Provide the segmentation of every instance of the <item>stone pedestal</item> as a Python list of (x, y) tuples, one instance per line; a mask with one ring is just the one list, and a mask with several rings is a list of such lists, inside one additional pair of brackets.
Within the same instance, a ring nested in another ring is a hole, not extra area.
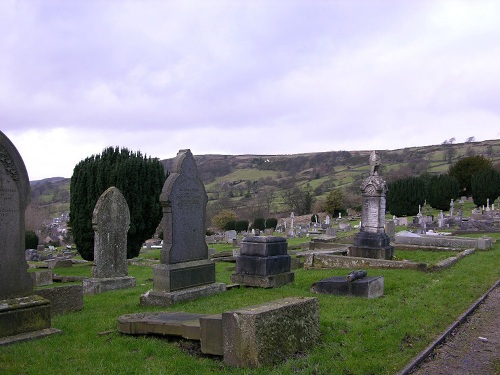
[(20, 341), (47, 336), (47, 335), (61, 332), (60, 330), (51, 328), (51, 312), (50, 301), (37, 295), (32, 295), (25, 297), (21, 297), (3, 300), (0, 300), (0, 346)]
[(354, 241), (354, 245), (349, 247), (349, 256), (358, 257), (391, 260), (394, 255), (394, 247), (390, 245), (390, 238), (384, 233), (359, 232), (355, 237)]
[(247, 237), (242, 241), (240, 249), (240, 254), (236, 259), (236, 273), (231, 276), (231, 281), (239, 284), (266, 288), (277, 287), (290, 283), (294, 281), (294, 273), (290, 272), (291, 266), (291, 258), (287, 253), (287, 244), (286, 239), (282, 237), (266, 236), (255, 236), (253, 237)]
[(338, 276), (340, 277), (334, 277), (322, 280), (318, 282), (312, 287), (313, 291), (317, 293), (337, 295), (348, 296), (357, 296), (369, 298), (376, 298), (382, 296), (384, 291), (384, 276), (369, 276), (350, 282), (346, 280), (346, 277)]
[(100, 278), (91, 278), (83, 280), (83, 290), (84, 294), (97, 294), (105, 292), (110, 291), (129, 288), (136, 286), (136, 281), (135, 277), (129, 276), (124, 276), (120, 277)]

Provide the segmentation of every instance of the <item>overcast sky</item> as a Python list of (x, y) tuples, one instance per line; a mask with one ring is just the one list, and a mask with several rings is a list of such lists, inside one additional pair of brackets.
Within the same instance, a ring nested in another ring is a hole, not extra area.
[(136, 1), (0, 0), (0, 128), (16, 146), (23, 157), (31, 180), (60, 176), (71, 177), (74, 166), (86, 157), (101, 152), (106, 146), (120, 146), (162, 159), (174, 157), (179, 149), (190, 148), (194, 154), (289, 154), (326, 151), (388, 149), (439, 144), (453, 137), (458, 144), (473, 136), (477, 141), (500, 138), (500, 1), (424, 1), (420, 0), (390, 1), (294, 1), (290, 0), (242, 1)]

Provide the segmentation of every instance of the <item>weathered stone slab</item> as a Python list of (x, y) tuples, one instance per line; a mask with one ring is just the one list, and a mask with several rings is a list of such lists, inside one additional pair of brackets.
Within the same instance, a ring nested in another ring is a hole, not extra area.
[(83, 289), (82, 285), (69, 285), (67, 286), (60, 286), (35, 290), (36, 294), (50, 301), (51, 315), (60, 314), (73, 311), (78, 311), (84, 308), (84, 304)]
[(161, 291), (153, 289), (142, 295), (140, 301), (141, 305), (146, 306), (170, 306), (179, 302), (193, 300), (204, 297), (223, 292), (227, 289), (225, 283), (211, 283), (211, 284), (199, 286), (172, 292)]
[(253, 275), (245, 274), (239, 274), (235, 273), (231, 275), (231, 281), (234, 283), (247, 286), (266, 288), (275, 288), (283, 286), (294, 282), (294, 272), (287, 272), (274, 275), (266, 276)]
[(160, 312), (156, 313), (146, 313), (130, 314), (124, 315), (118, 318), (117, 327), (119, 332), (134, 335), (150, 335), (148, 334), (171, 336), (180, 336), (187, 339), (200, 340), (201, 336), (200, 329), (200, 322), (199, 318), (205, 316), (204, 314), (196, 314), (181, 312)]
[(241, 243), (240, 248), (240, 255), (245, 256), (253, 256), (266, 257), (282, 255), (287, 255), (287, 242), (284, 237), (272, 236), (250, 236), (244, 238)]
[(35, 272), (30, 272), (31, 277), (32, 277), (34, 287), (35, 286), (42, 286), (49, 285), (53, 283), (53, 279), (52, 278), (53, 276), (52, 271), (33, 271)]
[(319, 281), (311, 288), (313, 292), (336, 295), (375, 298), (382, 296), (384, 292), (384, 276), (369, 276), (350, 282), (345, 279), (347, 277), (337, 276)]
[(263, 276), (269, 276), (290, 271), (291, 260), (289, 255), (268, 256), (264, 257), (239, 255), (237, 259), (236, 266), (236, 274), (245, 274)]
[(425, 246), (448, 247), (455, 248), (465, 248), (488, 249), (492, 247), (492, 239), (488, 237), (476, 238), (457, 237), (451, 236), (427, 235), (414, 235), (410, 236), (400, 235), (395, 235), (395, 243), (399, 244)]
[(49, 269), (68, 268), (72, 267), (73, 265), (73, 263), (71, 259), (62, 259), (55, 258), (48, 260), (47, 263)]
[(37, 331), (51, 327), (50, 302), (42, 297), (35, 295), (8, 299), (0, 301), (0, 337), (16, 335), (33, 331)]
[(223, 313), (222, 318), (224, 358), (224, 363), (231, 366), (244, 367), (255, 367), (274, 364), (284, 360), (296, 353), (306, 351), (314, 346), (318, 341), (320, 336), (319, 317), (319, 304), (317, 298), (287, 298), (237, 310)]
[(412, 269), (427, 270), (427, 264), (405, 261), (400, 261), (380, 259), (366, 258), (325, 254), (318, 254), (312, 253), (305, 256), (304, 268), (309, 269), (351, 268), (349, 269), (364, 268), (380, 268), (403, 269)]
[(83, 280), (83, 290), (84, 294), (97, 294), (115, 290), (124, 289), (128, 288), (135, 287), (136, 283), (135, 277), (129, 276), (125, 276), (121, 277), (99, 278), (89, 278)]

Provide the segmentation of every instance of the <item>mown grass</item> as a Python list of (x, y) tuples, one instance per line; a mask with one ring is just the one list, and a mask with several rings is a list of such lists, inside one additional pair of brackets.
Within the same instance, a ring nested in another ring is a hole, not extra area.
[[(152, 288), (152, 269), (148, 267), (129, 266), (129, 274), (138, 278), (135, 288), (86, 297), (84, 310), (53, 317), (52, 326), (63, 330), (63, 334), (0, 348), (0, 374), (7, 374), (262, 374), (392, 374), (401, 369), (489, 288), (500, 276), (500, 245), (496, 243), (491, 251), (479, 251), (466, 257), (450, 268), (439, 272), (423, 272), (412, 270), (369, 270), (369, 275), (383, 275), (385, 284), (384, 297), (372, 299), (311, 294), (309, 286), (321, 279), (337, 275), (346, 275), (349, 270), (295, 270), (295, 283), (276, 289), (242, 288), (229, 290), (221, 294), (164, 308), (142, 307), (139, 303), (139, 295)], [(314, 296), (319, 299), (320, 309), (321, 341), (306, 356), (301, 355), (275, 366), (256, 369), (238, 369), (225, 366), (220, 359), (203, 356), (193, 356), (184, 349), (185, 341), (152, 337), (134, 337), (119, 334), (116, 330), (116, 320), (121, 314), (151, 311), (181, 311), (201, 313), (217, 313), (288, 296)], [(217, 280), (228, 284), (235, 264), (217, 263)], [(90, 265), (79, 265), (72, 268), (57, 270), (62, 274), (90, 274)]]

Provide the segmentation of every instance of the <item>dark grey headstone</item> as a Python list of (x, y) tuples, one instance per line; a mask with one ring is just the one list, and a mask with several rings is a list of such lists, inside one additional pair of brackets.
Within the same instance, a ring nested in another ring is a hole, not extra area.
[(164, 236), (160, 259), (161, 264), (154, 267), (153, 272), (153, 289), (142, 295), (141, 300), (142, 305), (169, 306), (180, 301), (196, 299), (200, 297), (222, 292), (226, 289), (225, 284), (215, 282), (215, 264), (209, 258), (208, 247), (206, 243), (205, 226), (207, 195), (203, 183), (199, 177), (195, 160), (190, 150), (179, 150), (173, 164), (173, 171), (165, 181), (160, 198), (163, 210), (162, 225)]
[(115, 187), (110, 187), (99, 198), (94, 209), (92, 223), (95, 234), (94, 247), (94, 265), (92, 269), (92, 278), (103, 278), (122, 277), (128, 275), (127, 252), (127, 234), (130, 224), (130, 212), (126, 201), (120, 190)]
[(195, 160), (190, 150), (181, 150), (174, 161), (173, 171), (168, 177), (164, 184), (160, 198), (164, 214), (164, 242), (161, 254), (161, 263), (170, 264), (208, 258), (208, 249), (205, 239), (205, 211), (208, 198), (203, 183), (199, 177)]
[(27, 272), (28, 266), (25, 257), (25, 210), (28, 203), (30, 188), (28, 176), (23, 160), (15, 147), (4, 134), (0, 131), (0, 300), (9, 298), (25, 296), (32, 293), (33, 285), (31, 277)]

